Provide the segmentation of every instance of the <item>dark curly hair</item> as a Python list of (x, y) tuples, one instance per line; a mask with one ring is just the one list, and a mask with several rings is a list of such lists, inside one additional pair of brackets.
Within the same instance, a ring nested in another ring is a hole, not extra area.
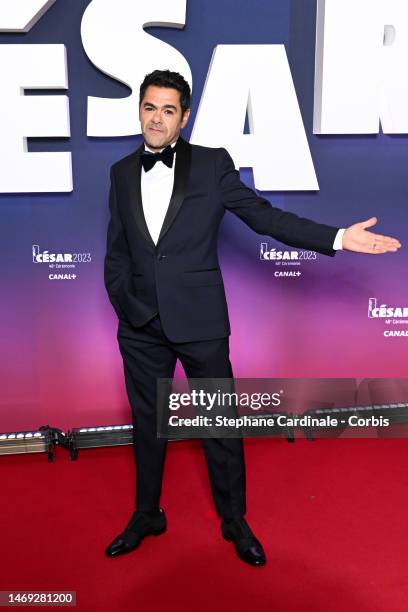
[(140, 106), (144, 97), (147, 88), (151, 85), (159, 87), (163, 87), (176, 89), (180, 95), (180, 103), (182, 112), (182, 116), (190, 107), (191, 92), (189, 84), (187, 82), (181, 74), (167, 70), (156, 70), (146, 75), (140, 87), (139, 106)]

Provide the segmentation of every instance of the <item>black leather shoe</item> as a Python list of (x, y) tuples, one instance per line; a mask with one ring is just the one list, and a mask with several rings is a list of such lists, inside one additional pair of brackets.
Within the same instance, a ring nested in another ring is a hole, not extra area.
[(254, 535), (249, 526), (244, 518), (238, 519), (223, 519), (221, 526), (222, 534), (225, 540), (233, 542), (237, 553), (240, 559), (253, 566), (260, 566), (265, 565), (266, 559), (264, 551), (261, 544)]
[(107, 548), (104, 553), (110, 557), (115, 557), (130, 552), (138, 547), (144, 538), (148, 535), (160, 535), (166, 531), (166, 519), (164, 511), (161, 507), (160, 509), (150, 512), (135, 511), (132, 516), (127, 526), (123, 532), (119, 534)]

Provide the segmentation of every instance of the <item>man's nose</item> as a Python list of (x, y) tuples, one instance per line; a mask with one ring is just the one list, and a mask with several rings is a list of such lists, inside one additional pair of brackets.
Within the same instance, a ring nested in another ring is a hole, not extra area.
[(153, 115), (152, 119), (154, 123), (161, 123), (161, 114), (159, 109), (156, 109)]

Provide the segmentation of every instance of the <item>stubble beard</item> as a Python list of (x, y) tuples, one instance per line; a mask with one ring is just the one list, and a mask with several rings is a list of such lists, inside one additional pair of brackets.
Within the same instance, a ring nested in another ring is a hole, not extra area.
[(147, 132), (143, 133), (145, 144), (151, 149), (155, 151), (159, 151), (163, 150), (167, 146), (172, 144), (179, 138), (179, 134), (175, 135), (170, 140), (166, 140), (164, 135), (164, 139), (157, 141), (158, 140), (152, 141), (149, 132), (149, 128), (145, 131)]

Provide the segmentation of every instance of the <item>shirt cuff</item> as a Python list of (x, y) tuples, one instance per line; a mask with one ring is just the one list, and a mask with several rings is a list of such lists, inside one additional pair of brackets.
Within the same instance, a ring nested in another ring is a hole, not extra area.
[(344, 229), (339, 229), (336, 235), (333, 245), (333, 250), (343, 250), (342, 242), (343, 240), (343, 236), (345, 231), (345, 227)]

